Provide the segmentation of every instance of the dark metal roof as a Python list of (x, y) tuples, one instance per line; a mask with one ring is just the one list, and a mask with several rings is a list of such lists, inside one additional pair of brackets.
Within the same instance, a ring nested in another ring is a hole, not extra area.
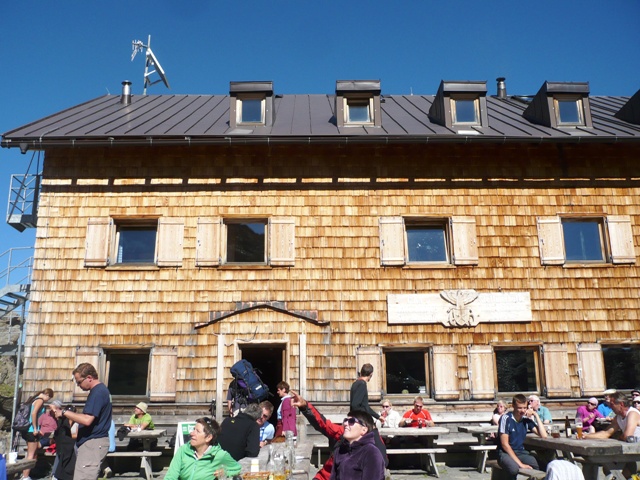
[(230, 128), (230, 97), (226, 95), (161, 95), (133, 96), (130, 105), (121, 104), (120, 95), (102, 96), (5, 133), (0, 146), (39, 149), (51, 146), (181, 144), (333, 142), (340, 143), (369, 142), (430, 142), (439, 141), (458, 142), (553, 141), (574, 142), (597, 141), (640, 141), (640, 126), (616, 117), (616, 113), (627, 103), (630, 97), (589, 96), (593, 123), (592, 127), (553, 128), (535, 124), (522, 117), (527, 104), (521, 97), (510, 96), (505, 99), (487, 95), (488, 126), (457, 130), (432, 122), (427, 115), (435, 96), (405, 95), (382, 96), (382, 127), (362, 126), (338, 127), (335, 117), (335, 95), (297, 95), (279, 95), (274, 98), (275, 119), (272, 126)]

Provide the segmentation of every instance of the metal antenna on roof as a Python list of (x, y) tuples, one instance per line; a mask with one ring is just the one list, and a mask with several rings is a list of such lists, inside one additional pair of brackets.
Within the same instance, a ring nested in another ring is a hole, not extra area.
[[(150, 47), (151, 36), (149, 34), (146, 46), (141, 40), (132, 40), (132, 47), (133, 50), (131, 60), (132, 62), (139, 51), (141, 52), (146, 49), (145, 57), (146, 59), (145, 63), (144, 82), (143, 95), (146, 95), (146, 91), (148, 86), (158, 83), (162, 81), (166, 87), (170, 89), (169, 83), (164, 71)], [(150, 80), (150, 76), (155, 73), (158, 74), (160, 78), (154, 81)], [(156, 68), (154, 70), (149, 71), (149, 67)]]

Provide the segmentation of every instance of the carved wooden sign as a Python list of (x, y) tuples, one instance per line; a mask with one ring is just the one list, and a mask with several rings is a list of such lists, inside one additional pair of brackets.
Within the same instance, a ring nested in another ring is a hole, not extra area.
[(474, 290), (445, 290), (437, 294), (390, 294), (387, 299), (388, 307), (388, 324), (424, 324), (441, 323), (448, 327), (472, 327), (480, 323), (532, 322), (532, 317), (530, 296), (529, 292), (503, 292), (481, 293)]

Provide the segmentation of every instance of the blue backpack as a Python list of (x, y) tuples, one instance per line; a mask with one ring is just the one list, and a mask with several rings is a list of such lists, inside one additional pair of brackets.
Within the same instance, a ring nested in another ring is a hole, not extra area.
[(247, 403), (257, 403), (267, 399), (269, 394), (268, 386), (264, 384), (249, 361), (242, 359), (234, 364), (231, 368), (231, 373), (236, 381), (237, 388), (236, 395), (240, 395), (247, 400)]

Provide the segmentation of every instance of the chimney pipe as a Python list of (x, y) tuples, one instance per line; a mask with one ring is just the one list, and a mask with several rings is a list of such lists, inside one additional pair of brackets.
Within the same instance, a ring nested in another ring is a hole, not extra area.
[(120, 101), (121, 104), (125, 105), (129, 105), (131, 102), (131, 88), (132, 82), (126, 80), (122, 82), (122, 93)]
[(505, 99), (507, 98), (507, 94), (505, 81), (505, 77), (499, 77), (495, 80), (497, 80), (497, 97), (501, 99)]

